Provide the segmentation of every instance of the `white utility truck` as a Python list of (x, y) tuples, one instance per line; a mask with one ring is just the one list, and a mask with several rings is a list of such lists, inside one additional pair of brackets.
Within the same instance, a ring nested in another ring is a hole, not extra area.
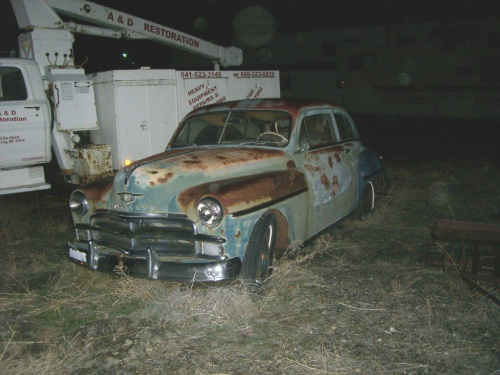
[[(88, 182), (108, 175), (132, 161), (144, 158), (164, 150), (179, 121), (192, 109), (212, 103), (249, 98), (274, 98), (280, 96), (278, 71), (221, 71), (220, 67), (239, 66), (243, 59), (241, 50), (235, 47), (221, 47), (181, 32), (125, 13), (83, 0), (11, 0), (19, 28), (26, 32), (19, 36), (19, 58), (0, 58), (0, 195), (51, 188), (45, 180), (43, 165), (51, 161), (52, 149), (66, 181), (77, 184)], [(73, 46), (75, 32), (103, 37), (151, 40), (210, 59), (214, 64), (214, 71), (181, 71), (169, 69), (157, 69), (115, 70), (87, 75), (81, 66), (75, 65)], [(79, 25), (73, 22), (63, 22), (59, 14), (100, 26)]]

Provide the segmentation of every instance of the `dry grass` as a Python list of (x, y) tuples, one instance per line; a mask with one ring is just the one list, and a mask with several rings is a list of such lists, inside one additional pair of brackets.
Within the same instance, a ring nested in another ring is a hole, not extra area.
[[(0, 267), (0, 366), (5, 374), (199, 374), (492, 374), (500, 368), (499, 308), (461, 283), (456, 273), (444, 273), (433, 265), (433, 260), (447, 258), (460, 264), (460, 250), (446, 244), (435, 244), (430, 237), (429, 226), (435, 218), (479, 219), (492, 220), (500, 213), (491, 202), (498, 202), (499, 190), (489, 179), (500, 175), (500, 169), (491, 164), (488, 177), (473, 169), (465, 171), (463, 163), (442, 166), (389, 166), (391, 189), (373, 217), (365, 222), (346, 221), (308, 243), (296, 243), (281, 256), (270, 278), (260, 288), (250, 287), (239, 282), (211, 285), (157, 282), (131, 277), (124, 269), (117, 269), (114, 275), (94, 273), (65, 261), (63, 251), (69, 227), (66, 216), (61, 215), (66, 199), (58, 205), (53, 198), (39, 197), (29, 202), (2, 199), (0, 209), (3, 263)], [(476, 202), (472, 209), (468, 204), (478, 194), (477, 181), (483, 177), (485, 202)], [(58, 213), (37, 226), (38, 218), (46, 209)], [(472, 187), (461, 178), (465, 173), (476, 181)], [(441, 196), (439, 202), (432, 198), (437, 190)]]

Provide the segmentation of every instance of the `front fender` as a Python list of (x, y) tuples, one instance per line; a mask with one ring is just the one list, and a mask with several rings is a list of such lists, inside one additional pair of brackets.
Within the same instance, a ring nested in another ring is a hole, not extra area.
[(85, 195), (87, 199), (89, 207), (88, 213), (84, 216), (79, 216), (72, 213), (72, 217), (75, 224), (80, 223), (90, 223), (90, 216), (98, 209), (109, 209), (109, 199), (113, 186), (114, 176), (109, 176), (102, 179), (90, 182), (80, 186), (72, 192), (80, 191)]
[(252, 229), (262, 212), (308, 190), (305, 175), (295, 169), (284, 170), (215, 181), (188, 188), (178, 195), (175, 202), (171, 201), (171, 206), (175, 205), (197, 223), (196, 207), (201, 198), (210, 197), (219, 201), (223, 208), (225, 216), (220, 225), (214, 228), (198, 226), (199, 230), (208, 234), (224, 237), (227, 241), (225, 248), (226, 254), (233, 256), (243, 256)]
[(210, 197), (219, 201), (223, 208), (225, 215), (231, 215), (237, 217), (246, 215), (253, 212), (272, 205), (301, 193), (307, 190), (307, 183), (304, 175), (296, 169), (289, 169), (287, 170), (270, 172), (210, 182), (189, 188), (185, 190), (177, 196), (177, 203), (183, 212), (190, 216), (195, 214), (196, 206), (201, 199), (205, 197)]

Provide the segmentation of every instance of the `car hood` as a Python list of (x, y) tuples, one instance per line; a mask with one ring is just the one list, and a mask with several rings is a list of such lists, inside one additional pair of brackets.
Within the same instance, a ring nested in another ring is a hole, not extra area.
[[(196, 200), (193, 191), (196, 190), (198, 195), (216, 194), (231, 185), (243, 185), (242, 180), (251, 181), (253, 176), (258, 176), (261, 180), (265, 175), (276, 180), (276, 176), (272, 177), (269, 174), (287, 170), (286, 176), (278, 177), (287, 179), (287, 185), (291, 185), (289, 179), (297, 179), (295, 165), (290, 155), (283, 151), (260, 148), (209, 148), (195, 148), (193, 149), (179, 149), (171, 150), (137, 162), (117, 173), (109, 199), (109, 209), (116, 211), (151, 213), (178, 213), (189, 214)], [(203, 185), (203, 189), (195, 189)], [(291, 169), (294, 176), (290, 177)], [(186, 190), (190, 192), (187, 196)]]

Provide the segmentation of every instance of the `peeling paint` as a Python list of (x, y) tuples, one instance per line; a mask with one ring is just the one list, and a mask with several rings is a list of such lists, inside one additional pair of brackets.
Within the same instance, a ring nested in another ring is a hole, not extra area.
[(330, 182), (328, 178), (324, 173), (321, 177), (320, 182), (321, 180), (321, 182), (324, 186), (327, 191), (331, 190), (330, 189)]
[[(321, 205), (326, 203), (338, 194), (346, 190), (352, 181), (352, 177), (348, 168), (342, 163), (343, 147), (339, 146), (330, 147), (307, 153), (306, 160), (305, 170), (309, 179), (313, 185), (313, 190), (315, 194), (314, 205)], [(333, 159), (335, 157), (335, 163)]]
[(339, 185), (337, 176), (333, 176), (332, 187), (332, 196), (336, 196), (339, 190)]
[(307, 188), (307, 184), (304, 175), (296, 170), (288, 170), (284, 171), (262, 173), (262, 174), (222, 180), (215, 182), (218, 186), (217, 192), (210, 189), (214, 182), (199, 185), (185, 190), (179, 195), (177, 200), (180, 206), (187, 210), (192, 207), (202, 198), (208, 196), (212, 197), (218, 200), (224, 208), (226, 214), (230, 214), (262, 205), (266, 203), (272, 202), (289, 195), (303, 190)]
[(171, 177), (172, 179), (173, 173), (171, 172), (167, 172), (169, 173), (165, 173), (162, 178), (158, 178), (157, 182), (161, 184), (166, 184)]
[(99, 201), (103, 202), (108, 192), (112, 189), (113, 185), (113, 176), (109, 176), (103, 179), (94, 181), (81, 186), (78, 190), (82, 191), (91, 202), (99, 202)]
[[(80, 188), (89, 199), (90, 213), (79, 218), (74, 215), (75, 222), (88, 224), (96, 209), (101, 209), (94, 217), (107, 213), (110, 218), (107, 235), (116, 237), (118, 243), (105, 243), (117, 252), (122, 252), (129, 258), (137, 254), (144, 257), (145, 249), (140, 241), (133, 244), (136, 248), (128, 249), (119, 246), (131, 242), (123, 233), (133, 228), (145, 229), (155, 236), (142, 242), (146, 245), (163, 243), (163, 248), (155, 249), (161, 258), (171, 262), (196, 263), (213, 262), (222, 259), (218, 249), (228, 258), (243, 257), (254, 226), (266, 211), (272, 211), (277, 219), (277, 248), (284, 249), (292, 242), (309, 238), (349, 214), (355, 209), (362, 186), (358, 183), (382, 171), (374, 155), (359, 156), (367, 152), (359, 140), (311, 150), (298, 152), (297, 120), (302, 118), (302, 112), (333, 110), (338, 107), (322, 102), (283, 100), (244, 101), (204, 107), (192, 113), (197, 114), (215, 112), (219, 114), (222, 109), (261, 109), (280, 110), (290, 114), (292, 121), (288, 144), (280, 146), (266, 143), (255, 145), (249, 141), (238, 145), (205, 145), (175, 148), (136, 162), (117, 173), (115, 178), (88, 184)], [(221, 223), (215, 226), (204, 226), (197, 215), (196, 208), (200, 200), (206, 197), (213, 198), (221, 204), (224, 213)], [(187, 256), (178, 255), (178, 249), (172, 248), (172, 238), (182, 250), (192, 245)], [(221, 243), (220, 247), (202, 247), (206, 243)], [(85, 241), (72, 241), (73, 246), (86, 246)], [(126, 228), (124, 232), (115, 232), (115, 224)], [(187, 246), (186, 236), (195, 236)], [(211, 250), (201, 255), (201, 248)], [(189, 235), (183, 225), (188, 226)]]

